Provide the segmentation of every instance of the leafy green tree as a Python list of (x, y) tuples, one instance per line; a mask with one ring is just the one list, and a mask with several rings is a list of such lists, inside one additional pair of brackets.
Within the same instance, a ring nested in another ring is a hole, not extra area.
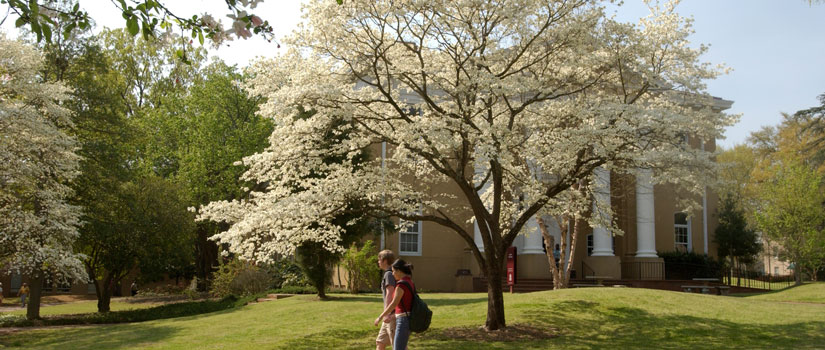
[(800, 132), (801, 136), (809, 136), (810, 138), (806, 146), (806, 150), (813, 152), (811, 159), (816, 165), (821, 166), (825, 165), (825, 93), (817, 97), (821, 105), (798, 111), (794, 113), (793, 118), (804, 125)]
[(825, 261), (825, 213), (822, 209), (822, 203), (825, 203), (825, 192), (823, 188), (822, 176), (808, 166), (797, 161), (777, 164), (770, 169), (773, 174), (771, 181), (763, 182), (760, 194), (761, 205), (756, 215), (757, 221), (763, 233), (782, 247), (782, 255), (795, 265), (796, 284), (801, 284), (802, 271), (809, 271), (815, 274), (822, 266)]
[[(242, 189), (250, 185), (240, 177), (245, 168), (235, 164), (237, 160), (263, 150), (273, 129), (271, 121), (256, 114), (262, 98), (248, 95), (241, 86), (248, 77), (244, 74), (220, 61), (215, 61), (193, 74), (185, 94), (168, 94), (158, 108), (147, 115), (145, 123), (147, 130), (156, 130), (150, 143), (154, 145), (150, 152), (154, 160), (147, 162), (165, 176), (172, 178), (186, 190), (190, 206), (197, 206), (216, 200), (230, 200), (244, 197), (247, 193)], [(226, 229), (226, 225), (202, 222), (197, 225), (193, 244), (196, 257), (196, 273), (199, 281), (207, 281), (218, 260), (218, 246), (208, 238)], [(199, 285), (203, 290), (207, 285)]]
[[(150, 111), (160, 105), (163, 97), (172, 95), (176, 87), (164, 73), (182, 75), (179, 71), (191, 71), (187, 68), (175, 70), (175, 64), (164, 65), (169, 59), (168, 49), (158, 45), (142, 43), (120, 31), (105, 32), (99, 37), (91, 37), (78, 32), (66, 40), (62, 38), (45, 44), (47, 64), (42, 74), (49, 79), (64, 82), (75, 87), (72, 98), (66, 105), (76, 118), (74, 133), (80, 142), (81, 173), (74, 185), (75, 193), (74, 204), (84, 207), (83, 226), (75, 247), (85, 254), (84, 264), (88, 275), (95, 283), (100, 313), (108, 311), (113, 288), (131, 271), (138, 268), (142, 278), (149, 279), (183, 270), (192, 262), (191, 244), (192, 218), (185, 210), (188, 196), (174, 183), (155, 174), (152, 154), (146, 151), (153, 149), (145, 121)], [(164, 50), (168, 59), (162, 59)]]
[(715, 236), (714, 240), (718, 246), (718, 255), (720, 260), (727, 260), (729, 266), (734, 268), (743, 265), (752, 264), (762, 248), (759, 238), (754, 230), (749, 228), (743, 211), (738, 207), (735, 199), (731, 196), (723, 196), (721, 199), (721, 204), (718, 210), (719, 223), (715, 231)]
[(156, 176), (148, 176), (121, 184), (118, 198), (109, 204), (115, 214), (124, 219), (105, 228), (91, 231), (79, 239), (79, 244), (88, 257), (84, 262), (94, 279), (98, 298), (98, 312), (109, 312), (113, 290), (133, 269), (138, 269), (145, 280), (160, 276), (191, 262), (192, 255), (188, 249), (193, 221), (191, 215), (187, 210), (185, 195), (177, 185), (170, 181)]

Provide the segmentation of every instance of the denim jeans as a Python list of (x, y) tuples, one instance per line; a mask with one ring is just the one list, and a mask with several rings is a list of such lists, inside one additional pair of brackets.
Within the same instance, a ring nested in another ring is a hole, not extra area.
[(411, 332), (410, 329), (409, 316), (396, 317), (396, 329), (393, 342), (393, 350), (405, 350), (407, 346)]

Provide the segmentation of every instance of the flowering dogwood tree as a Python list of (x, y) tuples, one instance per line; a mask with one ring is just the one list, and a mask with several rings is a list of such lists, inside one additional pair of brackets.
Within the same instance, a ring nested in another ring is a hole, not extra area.
[[(460, 0), (346, 1), (341, 7), (330, 1), (314, 0), (306, 9), (306, 22), (287, 42), (292, 49), (274, 60), (257, 62), (250, 91), (268, 98), (260, 112), (276, 121), (268, 150), (244, 159), (245, 179), (265, 184), (265, 189), (251, 192), (247, 200), (212, 203), (202, 209), (200, 218), (231, 223), (231, 229), (214, 237), (247, 259), (266, 260), (275, 253), (289, 253), (303, 241), (322, 242), (329, 250), (343, 250), (338, 242), (341, 228), (330, 221), (354, 199), (370, 202), (373, 215), (389, 215), (408, 220), (424, 220), (446, 226), (466, 241), (488, 282), (487, 330), (506, 327), (501, 282), (507, 249), (536, 214), (579, 214), (589, 206), (563, 202), (588, 200), (570, 186), (590, 183), (598, 166), (616, 172), (633, 173), (640, 169), (652, 170), (654, 182), (673, 182), (698, 194), (714, 169), (709, 153), (683, 145), (684, 133), (707, 141), (719, 137), (732, 118), (712, 110), (702, 81), (721, 74), (725, 69), (700, 62), (699, 57), (707, 48), (688, 45), (691, 22), (674, 13), (675, 3), (651, 6), (651, 15), (634, 25), (616, 22), (599, 2), (570, 0)], [(340, 117), (349, 122), (349, 138), (331, 149), (323, 149), (325, 131)], [(352, 160), (362, 149), (388, 144), (386, 158), (355, 168)], [(445, 204), (456, 199), (432, 190), (447, 183), (457, 188), (463, 209)], [(480, 232), (484, 250), (475, 244), (472, 224), (465, 219), (468, 208)], [(295, 119), (298, 107), (312, 108), (318, 112), (308, 119)], [(332, 165), (321, 161), (331, 151), (345, 159)]]
[(78, 146), (75, 140), (62, 130), (72, 126), (68, 111), (60, 104), (68, 98), (68, 89), (60, 84), (43, 83), (39, 74), (42, 68), (42, 58), (34, 48), (0, 36), (0, 262), (5, 269), (30, 276), (32, 293), (27, 315), (30, 319), (39, 317), (39, 294), (44, 280), (49, 277), (55, 282), (65, 282), (70, 279), (87, 280), (82, 264), (71, 248), (78, 235), (80, 208), (69, 204), (66, 199), (73, 193), (67, 183), (78, 174), (78, 156), (74, 153)]

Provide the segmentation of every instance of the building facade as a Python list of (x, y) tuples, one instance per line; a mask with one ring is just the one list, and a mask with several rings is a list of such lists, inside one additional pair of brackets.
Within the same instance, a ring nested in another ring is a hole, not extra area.
[[(718, 223), (717, 215), (718, 195), (707, 187), (702, 197), (694, 199), (701, 204), (701, 209), (694, 212), (684, 212), (678, 209), (676, 201), (676, 188), (672, 185), (655, 185), (651, 183), (652, 169), (636, 169), (635, 176), (613, 173), (599, 168), (595, 173), (604, 190), (596, 194), (603, 203), (609, 203), (613, 210), (616, 224), (624, 234), (617, 235), (605, 228), (582, 225), (573, 254), (572, 268), (574, 279), (589, 276), (605, 276), (611, 279), (640, 280), (664, 279), (664, 264), (658, 253), (677, 251), (709, 255), (715, 258), (717, 254), (713, 233)], [(417, 286), (425, 290), (452, 292), (472, 292), (472, 279), (483, 276), (468, 244), (454, 231), (432, 222), (419, 221), (395, 234), (382, 234), (379, 248), (393, 250), (397, 256), (414, 264), (414, 276)], [(528, 226), (513, 242), (517, 252), (517, 279), (551, 279), (550, 265), (544, 242), (534, 220)], [(706, 142), (686, 136), (685, 140), (690, 146), (712, 152), (716, 147), (714, 139)], [(452, 205), (466, 213), (455, 222), (469, 222), (473, 212), (466, 204), (457, 199)], [(431, 190), (453, 194), (458, 198), (463, 197), (457, 190), (446, 184)], [(472, 224), (466, 224), (465, 230), (476, 233), (475, 240), (478, 247), (483, 250), (480, 233)], [(548, 226), (557, 243), (561, 241), (562, 232), (552, 222)], [(716, 99), (716, 109), (720, 111), (731, 107), (732, 101)]]

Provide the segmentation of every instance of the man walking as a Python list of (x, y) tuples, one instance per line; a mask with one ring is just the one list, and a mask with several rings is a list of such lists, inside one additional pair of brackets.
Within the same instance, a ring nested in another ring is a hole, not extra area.
[[(396, 281), (392, 273), (391, 266), (394, 260), (394, 253), (390, 250), (384, 250), (378, 253), (378, 264), (383, 272), (383, 276), (381, 282), (381, 288), (383, 299), (382, 311), (392, 300), (396, 284)], [(395, 317), (394, 313), (386, 316), (381, 325), (376, 341), (376, 350), (385, 350), (388, 345), (392, 345), (396, 326)]]

